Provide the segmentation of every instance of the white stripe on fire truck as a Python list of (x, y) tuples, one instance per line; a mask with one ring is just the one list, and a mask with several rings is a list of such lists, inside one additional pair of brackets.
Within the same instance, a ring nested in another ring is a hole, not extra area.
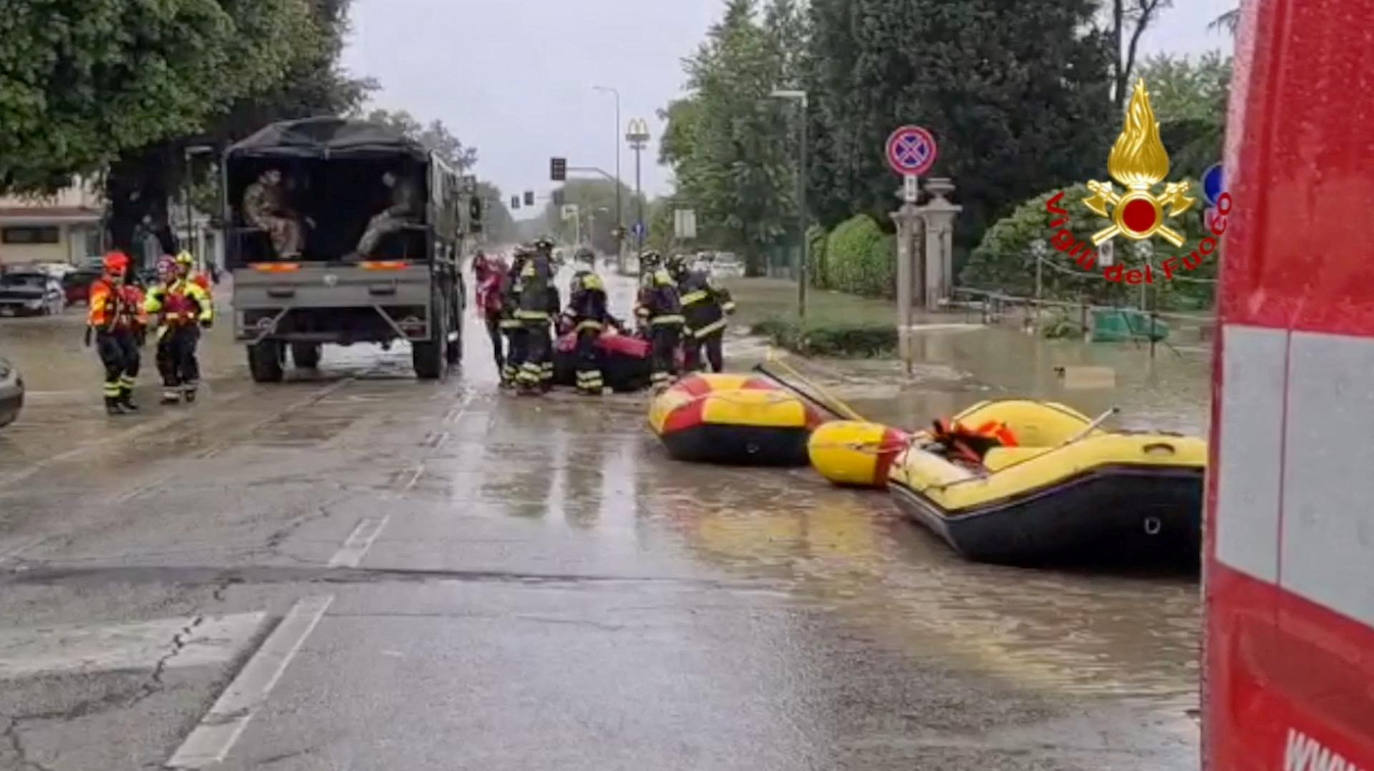
[(1220, 447), (1218, 452), (1216, 522), (1216, 557), (1228, 566), (1270, 583), (1278, 582), (1278, 545), (1287, 331), (1232, 325), (1223, 328), (1222, 363), (1223, 393), (1219, 419)]
[(1294, 331), (1290, 342), (1285, 461), (1283, 484), (1280, 575), (1282, 587), (1364, 623), (1374, 625), (1374, 560), (1369, 556), (1374, 546), (1374, 401), (1374, 338)]
[(1216, 553), (1222, 563), (1368, 625), (1374, 626), (1374, 561), (1367, 558), (1374, 536), (1374, 354), (1374, 339), (1350, 336), (1226, 324), (1223, 333), (1223, 362), (1217, 490)]

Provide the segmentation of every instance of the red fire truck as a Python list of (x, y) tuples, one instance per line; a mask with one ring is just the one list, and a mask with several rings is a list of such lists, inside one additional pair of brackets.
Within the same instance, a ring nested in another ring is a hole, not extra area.
[(1224, 160), (1233, 207), (1228, 216), (1220, 294), (1208, 491), (1203, 755), (1205, 768), (1217, 771), (1374, 771), (1374, 210), (1374, 0), (1244, 0)]

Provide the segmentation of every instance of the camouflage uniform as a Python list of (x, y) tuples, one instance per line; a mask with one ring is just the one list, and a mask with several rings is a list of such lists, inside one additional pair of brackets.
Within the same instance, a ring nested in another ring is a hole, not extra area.
[(261, 178), (245, 190), (242, 208), (245, 220), (250, 224), (267, 232), (279, 259), (294, 259), (301, 255), (303, 238), (301, 224), (287, 207), (283, 188), (279, 183), (273, 184)]
[(415, 186), (408, 180), (398, 180), (393, 189), (393, 201), (392, 205), (372, 218), (358, 244), (357, 251), (360, 255), (370, 256), (383, 236), (398, 230), (412, 218), (417, 207), (419, 194)]

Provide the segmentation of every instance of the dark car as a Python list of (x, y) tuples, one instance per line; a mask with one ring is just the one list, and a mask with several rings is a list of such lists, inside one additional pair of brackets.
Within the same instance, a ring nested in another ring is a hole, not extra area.
[(61, 279), (66, 301), (69, 305), (88, 302), (90, 286), (101, 274), (100, 270), (81, 269), (65, 274)]
[(17, 371), (8, 360), (0, 356), (0, 428), (14, 421), (23, 405), (24, 395), (24, 385), (22, 379)]
[(0, 274), (0, 315), (53, 315), (62, 313), (65, 306), (65, 293), (58, 278), (43, 270), (13, 269)]

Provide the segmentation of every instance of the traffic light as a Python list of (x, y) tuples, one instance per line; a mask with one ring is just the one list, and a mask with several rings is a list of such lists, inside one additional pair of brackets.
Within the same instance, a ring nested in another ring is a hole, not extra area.
[(470, 217), (470, 231), (474, 233), (481, 231), (482, 227), (481, 223), (482, 213), (482, 200), (476, 196), (470, 199), (469, 211)]
[(561, 188), (553, 191), (552, 196), (553, 205), (560, 207), (564, 204), (564, 192)]
[(535, 203), (535, 195), (533, 191), (526, 191), (524, 194), (524, 204), (527, 206), (533, 206)]
[(567, 163), (565, 158), (555, 157), (551, 159), (551, 180), (560, 182), (566, 180)]

